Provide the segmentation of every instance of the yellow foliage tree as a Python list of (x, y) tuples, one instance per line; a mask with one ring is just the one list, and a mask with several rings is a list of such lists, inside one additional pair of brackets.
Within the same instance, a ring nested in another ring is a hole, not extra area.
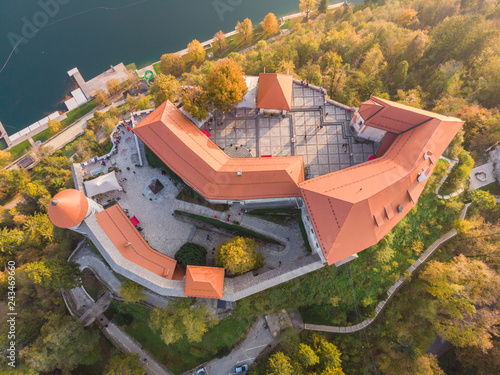
[(316, 7), (316, 0), (300, 0), (299, 8), (301, 12), (306, 13), (306, 19), (308, 19), (309, 15), (309, 13), (315, 9)]
[(278, 21), (276, 17), (273, 13), (268, 13), (270, 14), (267, 14), (263, 21), (262, 26), (263, 29), (267, 34), (272, 35), (276, 34), (279, 30)]
[(264, 259), (262, 255), (256, 251), (258, 246), (256, 242), (249, 238), (237, 237), (224, 243), (223, 243), (217, 251), (216, 256), (217, 264), (225, 268), (233, 274), (242, 274), (256, 268), (262, 266)]
[(246, 18), (243, 22), (237, 22), (236, 29), (241, 35), (244, 41), (247, 42), (252, 41), (253, 25), (250, 19)]
[(48, 123), (48, 128), (51, 134), (55, 134), (62, 130), (62, 126), (60, 122), (55, 120), (49, 120)]
[(206, 52), (205, 50), (199, 41), (195, 39), (196, 40), (194, 40), (188, 44), (188, 55), (195, 65), (197, 65), (203, 62), (206, 56)]
[(214, 35), (214, 43), (217, 48), (219, 52), (221, 52), (226, 49), (228, 45), (224, 32), (221, 30)]
[(113, 95), (119, 92), (120, 90), (120, 82), (116, 79), (110, 79), (112, 80), (108, 80), (106, 83), (107, 88), (110, 95)]

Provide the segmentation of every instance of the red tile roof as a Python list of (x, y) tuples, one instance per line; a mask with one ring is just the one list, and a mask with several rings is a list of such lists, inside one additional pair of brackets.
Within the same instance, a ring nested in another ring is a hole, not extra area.
[(293, 77), (289, 75), (273, 73), (260, 73), (259, 78), (257, 100), (257, 108), (283, 110), (291, 110), (292, 100)]
[[(366, 119), (366, 124), (376, 124), (381, 128), (386, 123), (399, 134), (396, 138), (391, 136), (392, 143), (380, 158), (355, 166), (309, 180), (300, 184), (304, 200), (323, 252), (329, 264), (333, 264), (377, 243), (414, 207), (428, 179), (418, 182), (417, 177), (422, 171), (432, 172), (434, 165), (431, 158), (424, 159), (424, 154), (430, 150), (436, 159), (441, 155), (463, 124), (459, 119), (435, 115), (419, 125), (420, 117), (424, 111), (386, 101), (372, 97), (371, 101), (378, 104), (368, 103), (373, 109), (383, 102), (383, 108)], [(396, 122), (398, 116), (411, 121)], [(361, 107), (367, 109), (364, 102)]]
[[(170, 168), (201, 194), (210, 199), (231, 200), (286, 197), (297, 196), (299, 186), (322, 250), (330, 265), (375, 244), (393, 228), (415, 205), (428, 180), (417, 181), (420, 172), (430, 176), (437, 159), (444, 151), (463, 124), (459, 119), (443, 116), (400, 104), (373, 97), (362, 105), (360, 111), (365, 117), (365, 124), (388, 131), (378, 158), (359, 165), (304, 181), (302, 159), (297, 157), (231, 159), (227, 156), (179, 111), (169, 102), (162, 105), (133, 130)], [(429, 151), (433, 157), (423, 158)], [(242, 171), (242, 176), (238, 177), (236, 171)]]
[(131, 222), (119, 205), (114, 205), (106, 210), (98, 213), (95, 215), (98, 223), (108, 237), (124, 258), (158, 275), (167, 279), (173, 279), (177, 261), (152, 249)]
[(369, 100), (360, 105), (359, 113), (363, 118), (366, 125), (390, 132), (396, 134), (400, 134), (435, 118), (444, 121), (449, 121), (450, 117), (441, 115), (435, 113), (412, 107), (399, 103), (371, 96)]
[(80, 224), (86, 217), (88, 210), (88, 203), (87, 199), (83, 193), (74, 189), (67, 189), (56, 194), (51, 201), (48, 207), (48, 214), (52, 223), (58, 227), (63, 228), (71, 228)]
[(224, 200), (238, 200), (289, 197), (297, 197), (301, 195), (297, 184), (304, 180), (302, 156), (263, 158), (231, 158), (206, 136), (183, 114), (172, 103), (167, 101), (159, 107), (133, 129), (134, 133), (171, 169), (192, 187), (206, 198)]
[(211, 298), (222, 299), (224, 279), (224, 268), (211, 267), (193, 266), (188, 265), (187, 267), (185, 285), (184, 296), (192, 297)]

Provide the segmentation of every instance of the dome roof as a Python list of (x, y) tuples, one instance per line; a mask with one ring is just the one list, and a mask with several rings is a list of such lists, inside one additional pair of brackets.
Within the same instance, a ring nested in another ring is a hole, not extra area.
[(88, 210), (88, 203), (87, 199), (83, 193), (74, 189), (67, 189), (56, 194), (51, 201), (48, 208), (48, 214), (51, 221), (55, 226), (62, 228), (71, 228), (80, 224), (86, 217)]

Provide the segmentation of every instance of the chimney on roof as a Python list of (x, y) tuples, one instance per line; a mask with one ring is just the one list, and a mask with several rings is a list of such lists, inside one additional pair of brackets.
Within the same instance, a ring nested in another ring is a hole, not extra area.
[(237, 171), (237, 176), (240, 177), (242, 176), (242, 171)]
[(57, 206), (58, 202), (58, 200), (56, 199), (52, 199), (51, 202), (52, 207), (53, 206)]
[(398, 213), (400, 214), (402, 213), (404, 208), (403, 205), (399, 205), (397, 208)]
[(133, 245), (131, 244), (133, 243), (129, 242), (124, 246), (127, 247)]

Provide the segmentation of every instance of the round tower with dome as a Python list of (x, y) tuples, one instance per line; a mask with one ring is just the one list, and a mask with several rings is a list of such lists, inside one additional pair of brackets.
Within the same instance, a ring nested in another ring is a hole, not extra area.
[(88, 198), (80, 191), (73, 189), (68, 189), (60, 192), (53, 197), (48, 208), (48, 214), (51, 221), (54, 225), (60, 228), (69, 229), (82, 234), (86, 234), (80, 227), (84, 219), (103, 210), (103, 207), (96, 202)]

